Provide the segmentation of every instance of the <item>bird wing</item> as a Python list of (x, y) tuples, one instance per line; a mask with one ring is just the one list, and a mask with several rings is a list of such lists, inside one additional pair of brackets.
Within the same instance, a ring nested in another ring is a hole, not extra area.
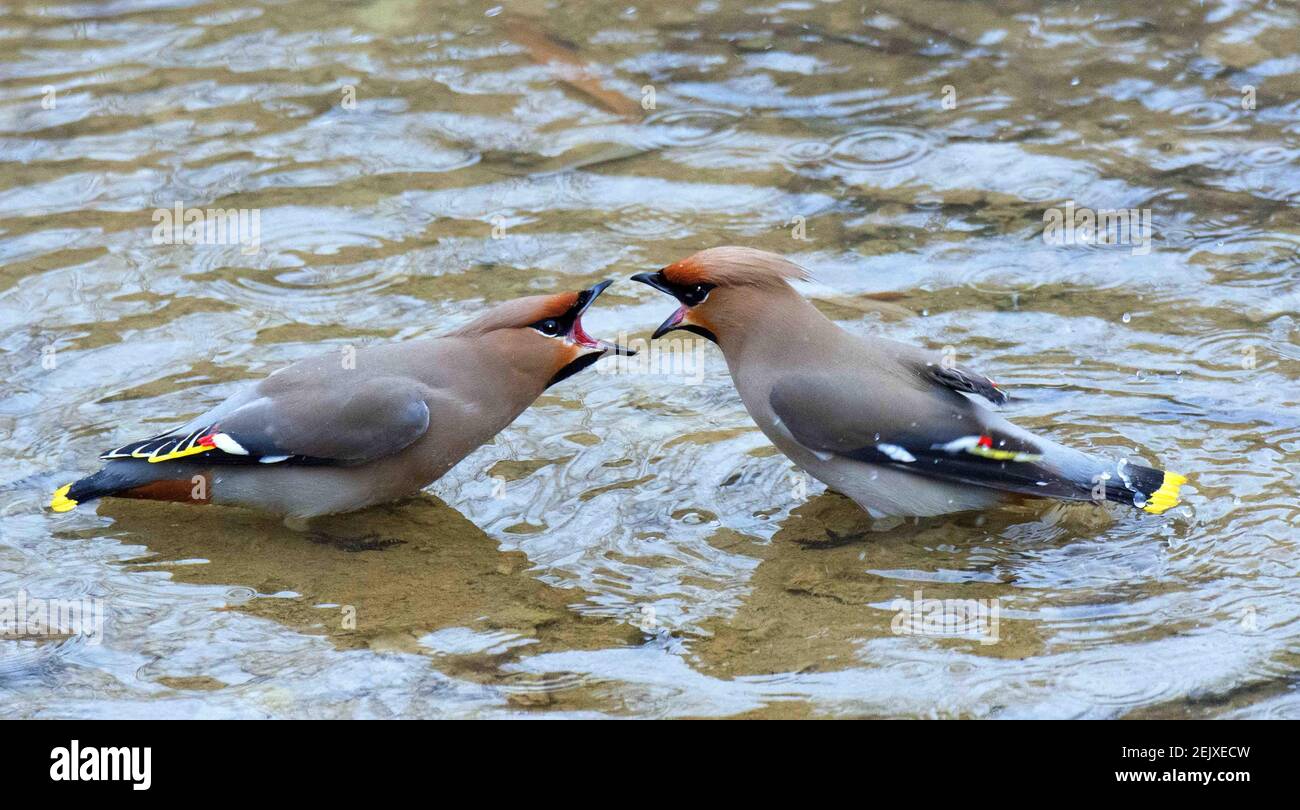
[(888, 365), (892, 365), (895, 369), (916, 377), (924, 385), (934, 385), (954, 391), (978, 396), (1000, 406), (1008, 401), (1008, 395), (990, 378), (971, 369), (957, 364), (947, 350), (942, 354), (903, 343), (873, 336), (862, 341), (874, 350), (874, 354), (889, 358)]
[[(1060, 447), (1051, 442), (1038, 440), (960, 396), (935, 388), (930, 392), (903, 387), (887, 396), (875, 395), (867, 380), (858, 385), (831, 375), (795, 374), (780, 379), (770, 391), (769, 404), (782, 425), (797, 442), (820, 456), (837, 456), (867, 463), (884, 465), (925, 477), (1031, 495), (1078, 499), (1088, 499), (1091, 490), (1072, 475), (1064, 475), (1046, 456)], [(965, 390), (935, 379), (935, 386)]]
[(1006, 393), (987, 377), (964, 367), (940, 361), (936, 363), (926, 362), (920, 369), (923, 375), (938, 384), (958, 392), (974, 394), (982, 397), (995, 404), (1005, 404), (1009, 398)]
[(103, 460), (142, 459), (154, 463), (183, 461), (239, 464), (264, 463), (355, 465), (365, 463), (396, 453), (414, 442), (429, 429), (431, 390), (413, 380), (397, 377), (374, 377), (349, 385), (339, 385), (338, 377), (322, 377), (312, 380), (272, 376), (258, 385), (253, 398), (209, 424), (187, 425), (187, 432), (171, 432), (119, 447), (100, 455)]

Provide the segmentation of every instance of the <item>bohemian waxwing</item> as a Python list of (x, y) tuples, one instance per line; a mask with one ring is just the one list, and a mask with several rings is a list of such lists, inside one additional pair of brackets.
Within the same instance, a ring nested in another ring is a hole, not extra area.
[(102, 496), (246, 506), (295, 519), (349, 511), (413, 494), (442, 476), (459, 461), (500, 432), (550, 386), (593, 364), (608, 351), (626, 354), (630, 350), (588, 336), (579, 319), (610, 282), (582, 291), (530, 297), (504, 302), (461, 328), (437, 338), (356, 349), (350, 357), (336, 353), (297, 362), (248, 387), (181, 427), (105, 452), (102, 470), (56, 490), (49, 507), (58, 512)]
[(806, 271), (777, 254), (741, 247), (719, 247), (700, 252), (655, 272), (638, 274), (632, 278), (673, 296), (682, 304), (654, 333), (654, 339), (677, 328), (693, 332), (718, 343), (744, 406), (767, 437), (801, 468), (875, 515), (925, 516), (982, 508), (1026, 496), (1078, 501), (1106, 499), (1160, 514), (1176, 504), (1184, 476), (1139, 465), (1098, 458), (1029, 433), (974, 402), (969, 394), (1002, 405), (1008, 397), (992, 380), (923, 350), (885, 339), (852, 335), (838, 327), (795, 291), (788, 281), (808, 279)]

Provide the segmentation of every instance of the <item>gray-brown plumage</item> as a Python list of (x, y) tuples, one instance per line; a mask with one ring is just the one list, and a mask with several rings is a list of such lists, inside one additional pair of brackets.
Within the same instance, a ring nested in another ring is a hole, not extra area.
[(81, 502), (108, 495), (161, 500), (239, 505), (298, 519), (348, 511), (410, 495), (438, 479), (463, 458), (505, 428), (549, 386), (589, 366), (608, 351), (628, 351), (585, 334), (579, 317), (610, 282), (604, 282), (586, 291), (524, 298), (500, 304), (470, 323), (440, 338), (369, 347), (302, 360), (248, 387), (178, 429), (103, 453), (104, 469), (56, 491), (50, 506), (62, 512)]
[(743, 404), (768, 438), (800, 467), (874, 514), (919, 516), (986, 508), (1016, 497), (1047, 497), (1068, 500), (1113, 500), (1158, 514), (1176, 504), (1182, 475), (1094, 457), (1027, 432), (971, 399), (977, 396), (1001, 405), (1007, 397), (989, 378), (922, 350), (882, 338), (854, 336), (838, 327), (795, 291), (789, 281), (807, 278), (806, 271), (776, 254), (740, 247), (708, 249), (655, 272), (632, 277), (676, 297), (682, 305), (653, 333), (656, 338), (673, 329), (687, 329), (715, 341), (720, 346)]

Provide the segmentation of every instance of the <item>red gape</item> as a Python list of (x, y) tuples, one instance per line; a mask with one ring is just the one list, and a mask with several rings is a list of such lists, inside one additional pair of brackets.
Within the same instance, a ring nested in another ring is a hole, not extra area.
[(587, 347), (595, 347), (599, 346), (598, 342), (584, 331), (580, 319), (575, 319), (572, 330), (572, 337), (581, 345)]

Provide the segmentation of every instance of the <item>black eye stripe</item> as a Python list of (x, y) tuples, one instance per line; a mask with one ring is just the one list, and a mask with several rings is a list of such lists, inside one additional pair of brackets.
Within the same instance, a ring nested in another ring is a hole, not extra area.
[(701, 283), (693, 285), (680, 285), (674, 288), (674, 293), (678, 300), (689, 306), (693, 306), (697, 305), (705, 300), (715, 285), (707, 283)]
[(564, 331), (566, 324), (565, 319), (555, 318), (547, 318), (530, 324), (530, 328), (534, 329), (545, 336), (552, 337), (560, 335)]

